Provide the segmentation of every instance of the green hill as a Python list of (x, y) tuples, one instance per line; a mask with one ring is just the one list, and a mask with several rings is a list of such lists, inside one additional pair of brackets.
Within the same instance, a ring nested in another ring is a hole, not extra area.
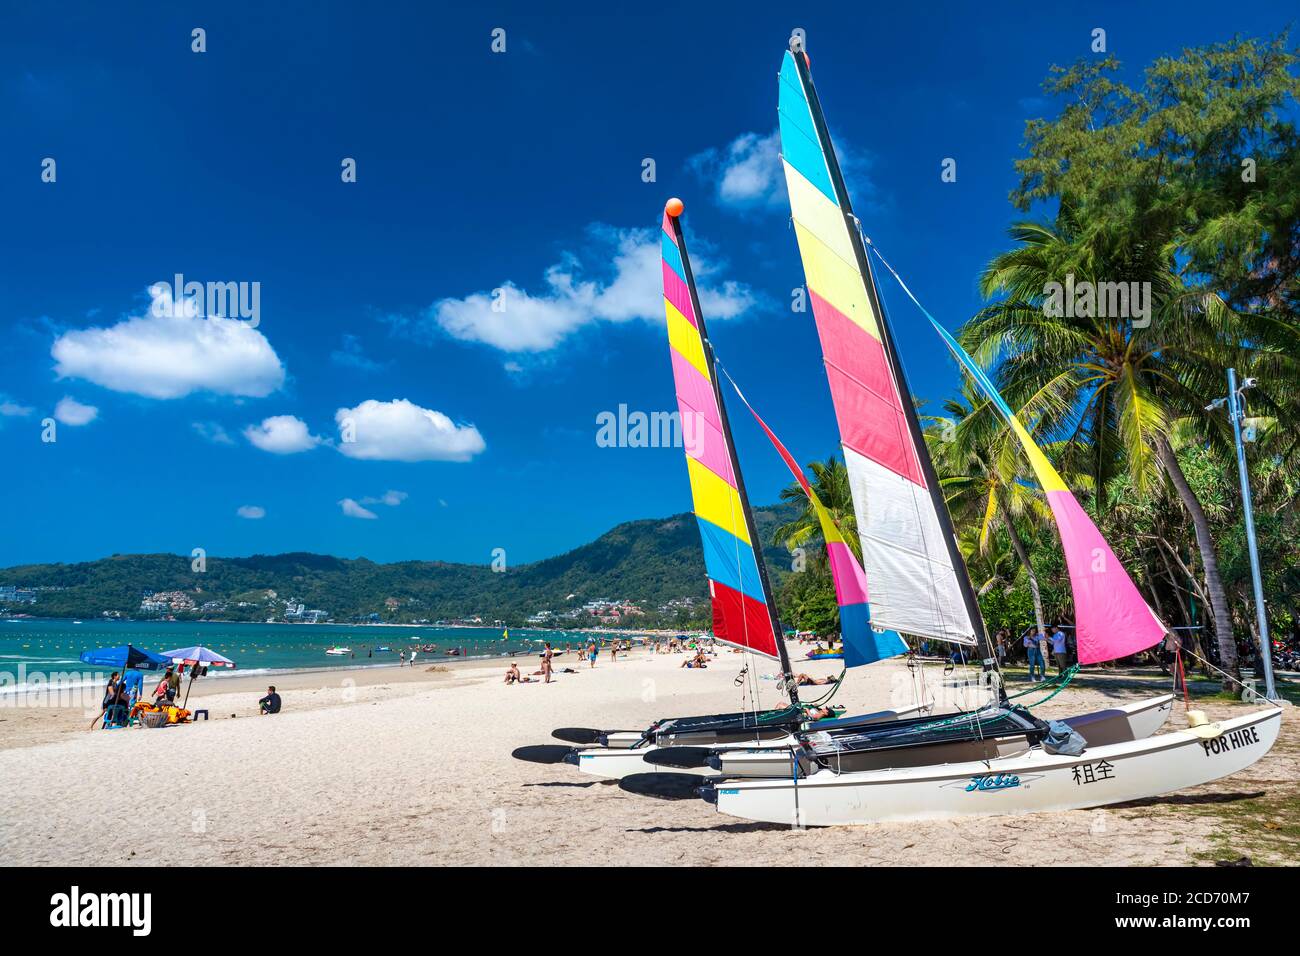
[[(207, 557), (205, 571), (193, 572), (189, 556), (164, 554), (118, 555), (85, 563), (30, 565), (0, 569), (0, 585), (38, 590), (35, 604), (11, 604), (9, 611), (51, 617), (97, 617), (105, 612), (132, 617), (159, 616), (141, 611), (141, 598), (150, 592), (183, 592), (195, 605), (193, 610), (173, 611), (176, 617), (255, 621), (283, 615), (287, 601), (325, 611), (335, 621), (361, 620), (377, 613), (382, 620), (396, 622), (481, 617), (517, 623), (542, 610), (561, 613), (598, 599), (631, 601), (649, 612), (631, 623), (682, 626), (705, 619), (707, 593), (698, 531), (692, 514), (664, 518), (633, 521), (617, 526), (594, 541), (565, 554), (496, 572), (488, 566), (416, 560), (387, 564), (306, 553), (292, 553), (235, 558)], [(789, 516), (784, 506), (768, 506), (754, 513), (761, 540), (770, 543), (774, 527)], [(765, 547), (774, 587), (778, 588), (789, 568), (789, 556), (782, 548)], [(696, 600), (695, 610), (659, 609), (687, 597)]]

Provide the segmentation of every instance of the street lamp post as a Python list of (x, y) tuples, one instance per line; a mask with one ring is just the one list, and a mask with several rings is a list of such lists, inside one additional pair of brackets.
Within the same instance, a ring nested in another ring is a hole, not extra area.
[(1243, 510), (1252, 575), (1260, 642), (1260, 653), (1265, 685), (1265, 696), (1271, 700), (1277, 699), (1271, 660), (1271, 645), (1258, 556), (1251, 492), (1241, 426), (1245, 416), (1241, 392), (1255, 386), (1257, 380), (1247, 377), (1238, 388), (1235, 369), (1230, 367), (1227, 371), (1229, 390), (1227, 397), (1219, 399), (1207, 406), (1208, 411), (1226, 404), (1234, 435), (1243, 505)]

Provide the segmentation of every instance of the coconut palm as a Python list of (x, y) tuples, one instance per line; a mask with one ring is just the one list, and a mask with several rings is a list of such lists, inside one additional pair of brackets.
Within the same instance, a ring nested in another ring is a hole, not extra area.
[[(853, 552), (861, 561), (861, 550), (847, 469), (840, 459), (832, 457), (824, 461), (813, 461), (807, 466), (812, 475), (811, 485)], [(801, 509), (795, 518), (777, 527), (774, 533), (774, 541), (792, 551), (820, 538), (821, 534), (820, 522), (816, 512), (801, 486), (796, 482), (783, 489), (780, 494), (781, 501), (798, 505)]]

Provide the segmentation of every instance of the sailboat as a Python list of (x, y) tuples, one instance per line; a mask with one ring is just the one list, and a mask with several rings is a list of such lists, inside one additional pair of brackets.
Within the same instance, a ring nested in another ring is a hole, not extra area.
[[(660, 721), (644, 732), (602, 733), (598, 747), (563, 749), (520, 748), (515, 756), (546, 762), (563, 760), (587, 773), (611, 778), (702, 770), (732, 776), (788, 775), (802, 760), (803, 737), (814, 733), (819, 740), (854, 742), (838, 758), (856, 770), (876, 765), (884, 746), (863, 742), (903, 736), (917, 762), (991, 755), (1024, 748), (1027, 734), (1041, 739), (1048, 729), (1024, 713), (1008, 712), (999, 719), (983, 713), (977, 727), (970, 718), (949, 721), (944, 732), (921, 737), (906, 730), (926, 722), (926, 704), (844, 718), (808, 720), (799, 705), (797, 688), (777, 617), (735, 450), (715, 356), (699, 305), (681, 223), (682, 203), (674, 199), (667, 204), (663, 221), (663, 279), (668, 332), (694, 504), (703, 544), (717, 639), (779, 662), (792, 707), (776, 711)], [(906, 653), (907, 648), (897, 631), (873, 628), (865, 572), (795, 460), (737, 388), (737, 392), (802, 487), (818, 515), (837, 596), (847, 669)], [(1145, 706), (1108, 709), (1070, 719), (1096, 735), (1132, 740), (1155, 732), (1168, 716), (1172, 694)], [(659, 782), (647, 779), (640, 783), (657, 789)]]
[[(779, 75), (779, 122), (784, 166), (793, 219), (843, 442), (876, 624), (955, 643), (989, 643), (941, 495), (831, 140), (800, 40), (793, 39)], [(1280, 728), (1281, 709), (1274, 707), (1214, 724), (1201, 720), (1183, 731), (1057, 752), (1036, 745), (1011, 755), (950, 762), (915, 762), (916, 755), (944, 747), (950, 722), (936, 721), (874, 736), (869, 730), (848, 738), (800, 740), (805, 761), (789, 776), (704, 782), (698, 794), (720, 811), (750, 820), (801, 825), (826, 825), (1084, 808), (1144, 798), (1219, 779), (1255, 763), (1273, 746)], [(1031, 463), (1055, 514), (1075, 598), (1081, 664), (1117, 659), (1155, 645), (1166, 632), (1094, 525), (989, 380), (935, 321), (949, 348), (1008, 421)], [(1003, 736), (997, 726), (1018, 710), (1003, 706), (965, 716), (964, 736)], [(844, 755), (883, 754), (881, 769), (848, 769)]]
[[(586, 728), (564, 728), (553, 732), (557, 738), (580, 744), (599, 744), (582, 748), (524, 747), (513, 752), (517, 758), (542, 762), (568, 762), (588, 773), (613, 778), (648, 771), (646, 756), (665, 749), (700, 748), (692, 757), (708, 756), (706, 748), (790, 746), (792, 735), (810, 723), (799, 700), (797, 682), (791, 666), (735, 449), (712, 348), (699, 301), (680, 218), (684, 204), (674, 198), (666, 204), (661, 226), (663, 292), (668, 336), (693, 501), (702, 542), (716, 640), (780, 663), (780, 685), (790, 702), (788, 706), (770, 710), (660, 720), (643, 731), (598, 731)], [(823, 729), (853, 730), (916, 715), (927, 708), (918, 706), (816, 722)], [(861, 638), (872, 645), (873, 660), (906, 649), (895, 633), (890, 641)]]

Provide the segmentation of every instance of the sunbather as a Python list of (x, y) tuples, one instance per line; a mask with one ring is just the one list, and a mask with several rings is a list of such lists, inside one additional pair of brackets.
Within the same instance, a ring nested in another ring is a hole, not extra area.
[(816, 686), (833, 684), (838, 683), (839, 678), (830, 676), (815, 678), (805, 673), (801, 673), (795, 676), (798, 686)]

